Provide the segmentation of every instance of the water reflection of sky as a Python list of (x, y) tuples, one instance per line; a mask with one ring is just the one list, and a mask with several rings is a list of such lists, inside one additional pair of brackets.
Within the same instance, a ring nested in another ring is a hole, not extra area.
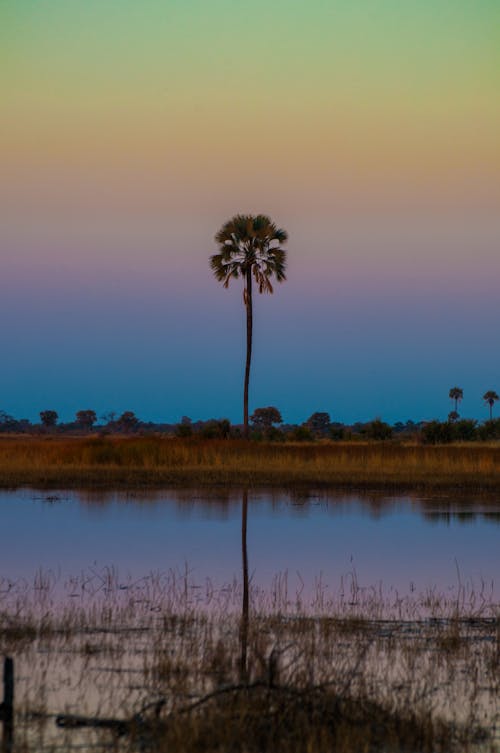
[[(407, 594), (413, 584), (417, 591), (434, 586), (443, 591), (457, 588), (457, 563), (462, 581), (495, 583), (495, 596), (500, 596), (500, 501), (496, 499), (451, 496), (402, 497), (318, 494), (300, 496), (277, 492), (249, 494), (248, 545), (250, 568), (255, 583), (267, 586), (278, 572), (288, 571), (291, 585), (298, 582), (298, 572), (307, 585), (320, 576), (334, 590), (342, 577), (355, 569), (360, 585), (394, 587)], [(236, 493), (217, 496), (201, 492), (165, 492), (149, 494), (46, 493), (26, 490), (0, 493), (0, 578), (32, 578), (38, 568), (74, 575), (91, 566), (114, 566), (125, 577), (189, 566), (195, 580), (202, 582), (208, 577), (219, 585), (241, 575), (241, 497)]]

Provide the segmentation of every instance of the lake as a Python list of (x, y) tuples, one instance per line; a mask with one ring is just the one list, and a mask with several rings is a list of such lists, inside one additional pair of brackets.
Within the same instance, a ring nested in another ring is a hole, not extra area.
[[(405, 595), (436, 589), (452, 598), (459, 588), (483, 593), (497, 601), (500, 595), (500, 497), (449, 493), (434, 495), (403, 495), (308, 492), (303, 494), (272, 491), (249, 492), (247, 530), (249, 569), (252, 586), (268, 590), (285, 581), (289, 592), (332, 594), (352, 586)], [(241, 492), (195, 490), (115, 493), (54, 490), (49, 492), (25, 489), (0, 492), (0, 577), (4, 584), (25, 579), (30, 583), (38, 571), (50, 572), (55, 581), (63, 583), (69, 576), (111, 568), (120, 582), (157, 572), (188, 570), (192, 583), (204, 584), (208, 580), (218, 587), (241, 579)]]

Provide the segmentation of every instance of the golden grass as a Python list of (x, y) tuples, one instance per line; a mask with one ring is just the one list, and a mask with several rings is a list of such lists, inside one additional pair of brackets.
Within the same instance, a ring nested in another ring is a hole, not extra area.
[(440, 446), (427, 446), (377, 442), (256, 443), (239, 440), (221, 440), (183, 439), (157, 436), (153, 437), (96, 437), (78, 438), (32, 437), (28, 438), (6, 437), (0, 439), (0, 486), (4, 488), (25, 485), (44, 487), (119, 487), (204, 486), (223, 485), (246, 486), (289, 486), (372, 488), (440, 488), (495, 489), (500, 487), (500, 445), (475, 443)]

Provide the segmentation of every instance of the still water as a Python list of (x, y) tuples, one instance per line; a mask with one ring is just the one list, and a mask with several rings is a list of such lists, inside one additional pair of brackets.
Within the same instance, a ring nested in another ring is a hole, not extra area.
[[(298, 495), (283, 491), (250, 491), (248, 497), (248, 547), (249, 571), (252, 583), (268, 589), (278, 574), (287, 574), (291, 587), (338, 589), (341, 583), (354, 575), (359, 586), (398, 590), (402, 595), (434, 588), (451, 595), (459, 585), (485, 590), (497, 601), (500, 597), (500, 497), (445, 494), (431, 496), (329, 493), (307, 493)], [(201, 583), (209, 579), (219, 586), (241, 578), (241, 524), (242, 492), (180, 491), (117, 493), (61, 491), (45, 492), (24, 489), (0, 492), (0, 583), (32, 579), (37, 571), (50, 571), (62, 579), (91, 569), (111, 567), (124, 578), (142, 577), (154, 572), (188, 568), (192, 579)]]

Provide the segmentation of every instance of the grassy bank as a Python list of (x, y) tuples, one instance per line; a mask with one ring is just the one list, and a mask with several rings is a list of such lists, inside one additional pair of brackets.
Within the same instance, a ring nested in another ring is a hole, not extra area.
[(25, 437), (5, 437), (0, 439), (0, 487), (34, 486), (41, 488), (99, 487), (104, 488), (226, 485), (256, 487), (330, 487), (395, 489), (412, 488), (433, 489), (456, 488), (483, 490), (500, 488), (500, 444), (468, 444), (437, 446), (404, 445), (379, 442), (256, 443), (239, 440), (209, 440), (160, 437), (91, 437), (87, 438)]

